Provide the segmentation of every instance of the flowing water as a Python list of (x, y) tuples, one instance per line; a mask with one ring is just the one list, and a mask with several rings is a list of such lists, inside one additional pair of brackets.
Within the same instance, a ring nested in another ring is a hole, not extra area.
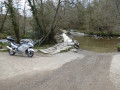
[(103, 53), (108, 52), (116, 52), (117, 51), (116, 47), (117, 43), (120, 43), (120, 42), (117, 38), (119, 37), (111, 37), (113, 38), (109, 37), (95, 38), (88, 36), (84, 37), (74, 37), (75, 39), (79, 41), (80, 44), (80, 48), (86, 50), (97, 52)]

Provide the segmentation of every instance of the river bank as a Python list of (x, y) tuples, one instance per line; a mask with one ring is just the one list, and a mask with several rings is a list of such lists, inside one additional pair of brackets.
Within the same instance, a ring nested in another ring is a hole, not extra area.
[(86, 32), (86, 34), (91, 35), (104, 36), (114, 37), (118, 36), (119, 38), (120, 34), (118, 33), (113, 33), (101, 32)]

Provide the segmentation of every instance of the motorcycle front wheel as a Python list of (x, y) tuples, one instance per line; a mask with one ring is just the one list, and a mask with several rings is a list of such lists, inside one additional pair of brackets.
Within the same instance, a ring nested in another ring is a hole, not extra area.
[(12, 55), (10, 56), (15, 55), (15, 52), (9, 49), (8, 51), (9, 55)]
[(27, 54), (28, 57), (33, 57), (34, 53), (33, 51), (28, 51)]

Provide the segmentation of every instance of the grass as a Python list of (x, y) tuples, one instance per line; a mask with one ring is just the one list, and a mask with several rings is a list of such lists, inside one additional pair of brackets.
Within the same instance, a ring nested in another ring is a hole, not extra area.
[(9, 45), (8, 43), (2, 44), (4, 43), (0, 42), (0, 47), (4, 48)]
[(0, 42), (0, 48), (1, 50), (4, 46), (4, 44)]
[(120, 52), (120, 44), (118, 44), (117, 47), (118, 52)]
[(0, 52), (8, 52), (8, 50), (0, 50)]
[(4, 33), (0, 33), (0, 39), (5, 39), (7, 36), (8, 35)]
[(117, 48), (120, 49), (120, 45), (118, 43)]
[(118, 33), (112, 33), (110, 34), (106, 32), (84, 32), (89, 35), (93, 35), (104, 36), (120, 36), (120, 34)]

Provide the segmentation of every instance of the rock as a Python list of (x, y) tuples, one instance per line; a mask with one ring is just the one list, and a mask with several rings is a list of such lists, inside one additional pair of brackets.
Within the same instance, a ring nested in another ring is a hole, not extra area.
[(119, 40), (120, 40), (120, 37), (116, 38)]
[(77, 36), (86, 36), (88, 35), (84, 33), (74, 32), (70, 32), (69, 31), (70, 35)]
[(71, 39), (64, 33), (62, 34), (64, 42), (67, 43), (72, 43), (72, 39)]
[(6, 39), (1, 39), (0, 42), (2, 42), (4, 45), (4, 43), (8, 43), (8, 40)]
[(60, 35), (56, 35), (55, 38), (57, 42), (58, 43), (62, 43), (63, 41), (63, 37)]

